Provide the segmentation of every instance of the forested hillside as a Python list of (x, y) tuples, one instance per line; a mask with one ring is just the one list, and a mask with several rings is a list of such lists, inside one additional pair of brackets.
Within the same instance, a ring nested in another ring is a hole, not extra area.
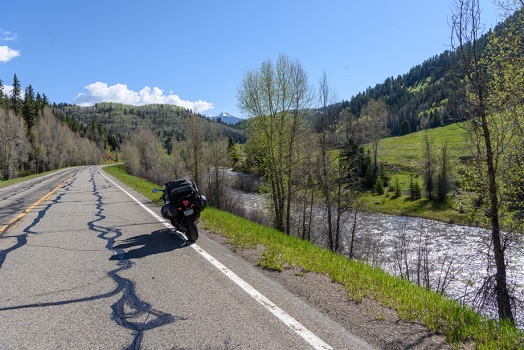
[(96, 134), (92, 130), (85, 129), (86, 133), (82, 135), (79, 130), (74, 131), (70, 129), (66, 123), (55, 116), (49, 107), (49, 103), (45, 94), (34, 93), (32, 86), (28, 85), (23, 94), (21, 84), (16, 75), (14, 75), (13, 86), (10, 96), (3, 94), (3, 83), (0, 78), (0, 180), (6, 180), (20, 176), (43, 172), (69, 166), (93, 164), (99, 164), (103, 153), (94, 139), (88, 136)]
[[(108, 131), (108, 145), (112, 150), (119, 149), (123, 141), (130, 138), (135, 132), (143, 127), (150, 128), (170, 154), (172, 141), (180, 141), (186, 139), (186, 126), (193, 112), (175, 105), (157, 104), (138, 106), (126, 105), (118, 103), (98, 103), (93, 106), (85, 107), (63, 104), (54, 105), (53, 111), (57, 115), (66, 120), (73, 130), (92, 125), (97, 127), (102, 126)], [(239, 129), (214, 121), (221, 134), (228, 138), (232, 138), (236, 142), (245, 143), (245, 136)]]
[[(388, 111), (388, 126), (394, 136), (401, 135), (401, 125), (406, 119), (409, 123), (412, 131), (431, 128), (452, 123), (456, 114), (454, 109), (461, 103), (456, 91), (463, 87), (454, 86), (449, 76), (450, 71), (460, 69), (461, 53), (455, 50), (445, 50), (444, 52), (428, 59), (422, 63), (410, 69), (408, 73), (394, 77), (387, 77), (384, 82), (371, 87), (353, 97), (348, 101), (341, 101), (337, 108), (341, 109), (349, 108), (355, 116), (360, 117), (361, 110), (372, 99), (385, 101)], [(490, 30), (477, 39), (476, 46), (480, 58), (493, 31)], [(510, 25), (520, 25), (515, 14), (493, 29), (494, 34), (500, 33)], [(460, 70), (454, 72), (460, 74)]]

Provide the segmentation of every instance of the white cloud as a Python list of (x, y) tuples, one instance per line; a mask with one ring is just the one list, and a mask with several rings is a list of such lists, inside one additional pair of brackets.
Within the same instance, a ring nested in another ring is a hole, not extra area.
[[(13, 90), (13, 86), (7, 85), (3, 85), (3, 92), (4, 96), (11, 96), (11, 91)], [(25, 92), (23, 89), (21, 92), (21, 97), (23, 100), (25, 96)]]
[(13, 87), (9, 85), (3, 85), (3, 91), (4, 95), (10, 95), (11, 92)]
[(105, 83), (100, 82), (96, 82), (85, 87), (88, 93), (79, 93), (74, 99), (74, 103), (81, 106), (90, 106), (100, 102), (113, 102), (134, 105), (157, 104), (171, 104), (192, 110), (196, 113), (200, 113), (203, 111), (214, 108), (212, 103), (199, 100), (194, 102), (183, 100), (171, 91), (168, 95), (164, 95), (164, 91), (157, 87), (151, 88), (146, 86), (138, 92), (128, 89), (126, 84), (118, 84), (109, 86)]
[(7, 62), (13, 58), (21, 55), (19, 51), (10, 49), (8, 46), (0, 46), (0, 62)]
[(0, 28), (0, 40), (9, 41), (17, 41), (18, 39), (16, 33), (11, 33)]

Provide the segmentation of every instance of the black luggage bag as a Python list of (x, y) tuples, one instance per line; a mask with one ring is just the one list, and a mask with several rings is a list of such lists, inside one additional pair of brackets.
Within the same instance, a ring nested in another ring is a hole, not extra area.
[(199, 192), (196, 187), (193, 183), (188, 180), (184, 179), (180, 179), (170, 182), (166, 183), (164, 186), (164, 196), (167, 202), (178, 202), (182, 199), (186, 197), (190, 197), (195, 195)]

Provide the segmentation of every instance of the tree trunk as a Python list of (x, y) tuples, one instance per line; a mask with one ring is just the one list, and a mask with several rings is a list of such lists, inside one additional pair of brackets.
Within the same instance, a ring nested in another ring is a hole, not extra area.
[(514, 324), (514, 318), (511, 306), (511, 302), (507, 286), (507, 279), (506, 270), (504, 249), (501, 242), (497, 192), (496, 175), (496, 171), (493, 162), (494, 157), (491, 143), (490, 134), (485, 114), (485, 111), (482, 116), (482, 126), (486, 150), (486, 159), (489, 182), (490, 206), (490, 210), (489, 214), (491, 222), (493, 250), (496, 267), (496, 294), (498, 309), (499, 319), (506, 319)]

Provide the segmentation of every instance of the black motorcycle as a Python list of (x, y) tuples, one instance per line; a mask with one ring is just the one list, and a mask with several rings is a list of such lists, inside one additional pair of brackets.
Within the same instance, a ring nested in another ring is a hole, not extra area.
[[(196, 222), (207, 205), (207, 201), (204, 195), (199, 195), (198, 189), (195, 183), (185, 179), (180, 179), (164, 184), (162, 191), (162, 199), (164, 204), (161, 210), (161, 214), (165, 219), (170, 220), (171, 224), (179, 231), (185, 234), (189, 241), (194, 242), (198, 239), (198, 230)], [(154, 194), (159, 191), (158, 187), (153, 189)]]

